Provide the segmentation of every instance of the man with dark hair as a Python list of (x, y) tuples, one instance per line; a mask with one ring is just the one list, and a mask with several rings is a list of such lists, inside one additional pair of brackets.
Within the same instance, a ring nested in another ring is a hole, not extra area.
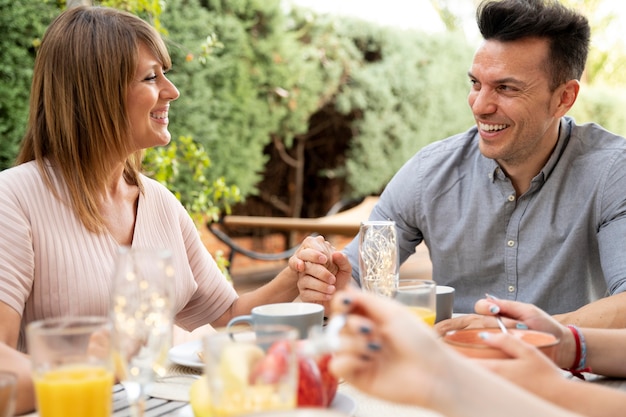
[[(483, 1), (477, 11), (477, 22), (484, 40), (477, 49), (468, 73), (471, 86), (468, 101), (477, 124), (467, 131), (427, 146), (411, 158), (387, 185), (371, 215), (372, 220), (390, 219), (396, 221), (401, 261), (405, 261), (422, 241), (428, 246), (433, 266), (433, 278), (440, 284), (456, 287), (455, 313), (471, 313), (476, 301), (488, 293), (506, 299), (533, 303), (552, 314), (570, 313), (558, 317), (563, 321), (590, 326), (626, 326), (626, 315), (617, 314), (615, 306), (626, 301), (626, 221), (626, 140), (594, 124), (579, 125), (566, 114), (577, 99), (589, 46), (590, 31), (587, 18), (555, 1), (540, 0)], [(358, 240), (354, 239), (343, 252), (347, 257), (333, 255), (334, 264), (327, 270), (315, 261), (322, 250), (306, 244), (289, 265), (301, 271), (299, 288), (309, 287), (302, 299), (324, 302), (349, 281), (346, 277), (351, 269), (353, 278), (359, 285)], [(438, 324), (439, 331), (471, 324), (472, 315)]]

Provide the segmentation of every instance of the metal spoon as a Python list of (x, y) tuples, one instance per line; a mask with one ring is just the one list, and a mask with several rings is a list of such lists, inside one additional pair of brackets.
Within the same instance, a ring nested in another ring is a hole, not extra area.
[(495, 315), (496, 320), (498, 325), (503, 333), (509, 333), (507, 328), (504, 324), (502, 320), (500, 315)]

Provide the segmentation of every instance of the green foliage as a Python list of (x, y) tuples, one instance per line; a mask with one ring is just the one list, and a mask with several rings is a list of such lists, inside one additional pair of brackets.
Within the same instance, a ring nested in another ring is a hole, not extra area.
[[(216, 214), (221, 207), (227, 210), (238, 199), (268, 191), (257, 189), (266, 172), (281, 172), (281, 190), (269, 196), (278, 198), (293, 210), (292, 215), (300, 213), (293, 199), (306, 199), (311, 187), (320, 187), (320, 179), (338, 178), (337, 190), (345, 196), (377, 193), (404, 162), (424, 145), (465, 129), (473, 123), (466, 101), (468, 87), (466, 74), (473, 50), (458, 34), (428, 34), (380, 27), (372, 23), (343, 18), (328, 18), (297, 7), (289, 8), (279, 0), (102, 0), (96, 3), (130, 10), (161, 27), (175, 65), (170, 76), (182, 94), (172, 105), (170, 115), (173, 143), (168, 147), (148, 151), (146, 162), (155, 175), (177, 195), (190, 212)], [(34, 53), (33, 42), (64, 3), (41, 0), (12, 1), (0, 0), (0, 21), (6, 34), (0, 41), (2, 58), (0, 67), (0, 163), (12, 162), (26, 122), (27, 100)], [(623, 135), (623, 116), (613, 110), (623, 108), (623, 98), (609, 89), (585, 87), (572, 113), (578, 121), (594, 120)], [(608, 53), (590, 56), (589, 79), (614, 84), (619, 74), (625, 74), (623, 61)], [(316, 155), (315, 141), (323, 141), (346, 144), (347, 153), (314, 172), (315, 158), (329, 160), (329, 154)], [(349, 132), (349, 137), (333, 137), (340, 129), (316, 136), (327, 124), (344, 123), (342, 132)], [(283, 169), (267, 168), (270, 155)], [(612, 67), (612, 77), (598, 75)], [(306, 160), (299, 152), (306, 143)], [(585, 0), (594, 8), (598, 0)], [(297, 176), (310, 176), (298, 183)], [(431, 0), (445, 6), (445, 0)], [(282, 160), (275, 158), (278, 149)], [(236, 183), (236, 189), (225, 184)]]
[[(191, 137), (180, 136), (177, 141), (173, 141), (166, 147), (152, 148), (147, 151), (143, 162), (146, 173), (173, 191), (177, 197), (192, 215), (198, 223), (204, 222), (208, 216), (212, 221), (217, 221), (222, 210), (229, 212), (232, 204), (240, 201), (240, 192), (236, 186), (228, 186), (223, 178), (211, 181), (206, 177), (205, 172), (211, 167), (211, 160), (201, 145), (195, 143)], [(186, 187), (175, 188), (176, 183), (185, 183)]]
[(204, 8), (195, 0), (169, 0), (167, 12), (162, 19), (169, 32), (170, 48), (176, 70), (170, 76), (181, 92), (181, 98), (174, 103), (170, 114), (172, 134), (177, 135), (192, 135), (211, 155), (220, 155), (214, 159), (211, 171), (206, 174), (211, 178), (222, 177), (236, 180), (244, 196), (255, 192), (267, 159), (262, 151), (275, 138), (290, 145), (294, 137), (307, 131), (309, 117), (318, 107), (320, 97), (325, 88), (328, 74), (320, 70), (319, 60), (314, 51), (298, 41), (298, 33), (280, 7), (280, 0), (219, 0), (203, 1)]
[(156, 29), (163, 33), (166, 33), (166, 29), (162, 27), (160, 17), (166, 5), (166, 0), (96, 0), (91, 3), (107, 7), (112, 7), (130, 12), (135, 14), (150, 22)]
[(347, 163), (347, 181), (354, 194), (363, 195), (380, 192), (399, 167), (418, 150), (427, 144), (467, 129), (474, 122), (467, 104), (468, 83), (466, 73), (471, 62), (472, 50), (458, 35), (432, 35), (411, 31), (400, 31), (369, 25), (356, 21), (345, 21), (345, 25), (338, 29), (339, 36), (350, 37), (364, 54), (376, 57), (373, 61), (353, 68), (350, 82), (344, 85), (336, 101), (337, 109), (343, 113), (356, 113), (362, 115), (353, 124), (353, 129), (359, 133), (353, 139)]
[(25, 131), (28, 115), (28, 101), (34, 63), (35, 51), (47, 26), (58, 12), (56, 5), (53, 1), (31, 0), (0, 0), (0, 62), (0, 138), (0, 171), (12, 165), (17, 154), (20, 142)]

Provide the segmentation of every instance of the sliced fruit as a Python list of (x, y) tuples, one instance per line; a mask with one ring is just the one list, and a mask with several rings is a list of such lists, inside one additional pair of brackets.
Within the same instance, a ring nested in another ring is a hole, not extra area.
[(200, 378), (193, 382), (190, 389), (190, 405), (195, 417), (211, 417), (211, 408), (209, 390), (209, 385), (206, 376), (202, 375)]
[(288, 374), (290, 363), (292, 359), (293, 350), (291, 342), (286, 340), (284, 341), (281, 340), (272, 344), (264, 358), (256, 363), (251, 378), (251, 382), (255, 384), (276, 384)]
[(299, 373), (299, 378), (297, 400), (298, 407), (325, 407), (327, 402), (326, 397), (326, 391), (323, 385), (322, 378), (317, 363), (313, 358), (301, 355), (298, 357)]
[(223, 347), (219, 368), (219, 371), (226, 390), (237, 390), (248, 385), (251, 372), (256, 362), (260, 360), (264, 357), (264, 353), (262, 349), (256, 345), (239, 343), (234, 343)]
[(317, 362), (321, 375), (323, 385), (326, 391), (326, 406), (330, 406), (337, 393), (339, 380), (335, 375), (330, 372), (329, 367), (329, 363), (332, 358), (332, 354), (325, 354), (318, 357)]

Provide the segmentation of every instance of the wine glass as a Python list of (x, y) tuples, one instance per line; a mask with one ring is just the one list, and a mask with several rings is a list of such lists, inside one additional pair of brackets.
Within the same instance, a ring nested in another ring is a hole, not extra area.
[(117, 376), (124, 387), (130, 404), (133, 416), (140, 417), (144, 414), (147, 391), (157, 376), (165, 376), (167, 361), (167, 353), (171, 345), (173, 328), (172, 289), (174, 275), (170, 252), (165, 250), (151, 249), (122, 248), (118, 255), (114, 276), (111, 309), (112, 333), (112, 343)]
[(399, 276), (399, 253), (395, 221), (366, 221), (361, 224), (359, 235), (359, 265), (361, 281), (365, 290), (387, 297), (393, 297), (397, 289)]

